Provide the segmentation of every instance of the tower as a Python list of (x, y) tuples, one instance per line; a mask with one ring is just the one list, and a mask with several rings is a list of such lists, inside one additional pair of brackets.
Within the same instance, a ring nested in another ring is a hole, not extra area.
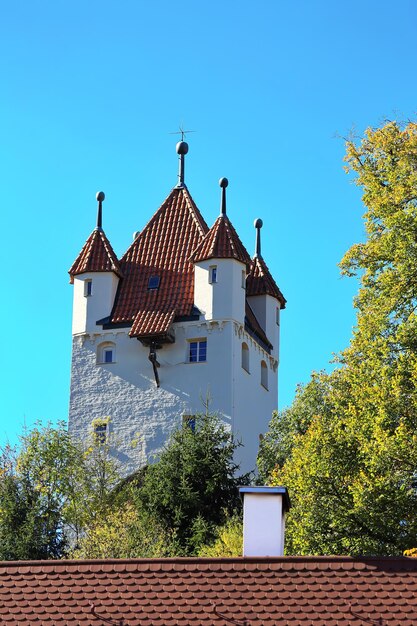
[(266, 431), (272, 411), (277, 407), (278, 330), (272, 324), (272, 311), (285, 306), (285, 301), (258, 252), (252, 261), (226, 213), (227, 179), (221, 179), (221, 212), (210, 230), (189, 193), (184, 178), (185, 156), (189, 149), (185, 141), (177, 143), (179, 166), (178, 183), (121, 258), (117, 258), (102, 228), (102, 212), (103, 192), (97, 195), (99, 203), (97, 225), (69, 271), (74, 286), (73, 341), (69, 429), (76, 437), (84, 439), (94, 423), (104, 437), (107, 430), (113, 431), (114, 452), (121, 464), (123, 473), (128, 474), (157, 456), (173, 429), (203, 409), (203, 400), (210, 397), (210, 411), (215, 411), (245, 445), (237, 452), (242, 471), (254, 470), (260, 434)]

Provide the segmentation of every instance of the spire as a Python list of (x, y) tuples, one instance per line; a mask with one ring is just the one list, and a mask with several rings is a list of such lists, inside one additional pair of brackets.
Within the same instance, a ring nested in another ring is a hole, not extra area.
[(105, 195), (103, 191), (97, 192), (96, 197), (98, 203), (97, 220), (97, 224), (96, 228), (101, 230), (102, 228), (102, 203), (105, 199)]
[(114, 272), (117, 276), (122, 277), (120, 266), (116, 255), (102, 228), (102, 203), (105, 198), (105, 193), (101, 191), (96, 193), (96, 198), (98, 202), (97, 221), (96, 226), (87, 240), (78, 256), (69, 270), (71, 284), (74, 280), (74, 276), (88, 272)]
[(228, 185), (228, 178), (220, 178), (219, 183), (222, 190), (221, 197), (220, 215), (194, 251), (189, 260), (194, 263), (212, 258), (227, 259), (225, 258), (235, 259), (245, 264), (249, 268), (251, 262), (250, 257), (246, 249), (242, 243), (235, 229), (226, 214), (226, 189)]
[(181, 188), (185, 186), (184, 178), (185, 162), (185, 156), (188, 152), (189, 147), (187, 143), (183, 141), (178, 142), (176, 146), (176, 151), (179, 156), (179, 165), (178, 182), (176, 187)]
[(263, 223), (262, 219), (258, 218), (254, 221), (254, 226), (256, 230), (256, 234), (255, 253), (255, 257), (262, 258), (261, 249), (261, 236), (260, 232), (263, 225)]
[(228, 185), (228, 179), (224, 177), (219, 180), (219, 184), (222, 189), (221, 198), (220, 215), (225, 216), (226, 216), (226, 189)]

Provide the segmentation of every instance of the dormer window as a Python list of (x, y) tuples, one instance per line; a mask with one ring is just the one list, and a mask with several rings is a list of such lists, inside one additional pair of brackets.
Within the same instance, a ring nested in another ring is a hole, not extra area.
[(149, 280), (148, 281), (148, 290), (155, 290), (159, 288), (160, 282), (160, 277), (158, 276), (150, 276)]
[(209, 271), (209, 282), (210, 284), (217, 283), (217, 266), (210, 266)]
[(90, 279), (88, 279), (84, 281), (84, 296), (87, 297), (92, 295), (92, 280)]

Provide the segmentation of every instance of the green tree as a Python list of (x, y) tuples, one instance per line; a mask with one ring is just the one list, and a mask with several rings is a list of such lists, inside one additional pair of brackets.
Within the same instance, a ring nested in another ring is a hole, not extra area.
[(198, 556), (203, 557), (231, 557), (242, 556), (243, 552), (243, 526), (242, 515), (236, 513), (232, 516), (227, 518), (224, 524), (216, 528), (214, 538), (209, 545), (201, 545), (198, 551)]
[(31, 559), (60, 558), (64, 553), (67, 545), (67, 541), (62, 513), (66, 488), (65, 482), (72, 464), (76, 465), (75, 456), (71, 456), (68, 436), (62, 425), (57, 429), (48, 428), (42, 429), (35, 428), (31, 433), (25, 433), (21, 438), (21, 449), (19, 453), (14, 449), (6, 447), (0, 456), (0, 559)]
[(174, 535), (181, 554), (196, 554), (201, 545), (209, 543), (215, 536), (215, 528), (225, 522), (227, 514), (231, 514), (241, 506), (238, 490), (238, 485), (248, 481), (248, 477), (236, 477), (237, 466), (233, 458), (238, 445), (231, 434), (217, 417), (209, 415), (197, 415), (192, 426), (186, 425), (174, 433), (157, 462), (149, 466), (137, 495), (138, 506), (160, 522), (166, 530)]
[(279, 413), (273, 413), (268, 432), (261, 439), (257, 463), (258, 467), (258, 475), (257, 482), (264, 485), (276, 466), (282, 466), (286, 459), (290, 457), (298, 436), (305, 434), (314, 415), (327, 411), (326, 398), (329, 385), (328, 377), (323, 373), (313, 373), (311, 381), (304, 386), (300, 385), (297, 387), (296, 394), (293, 404)]
[(415, 123), (402, 127), (392, 121), (377, 130), (368, 130), (359, 146), (350, 140), (347, 145), (347, 168), (356, 175), (356, 182), (364, 190), (366, 241), (352, 246), (341, 262), (342, 273), (360, 277), (360, 289), (356, 299), (357, 323), (350, 345), (339, 357), (340, 367), (329, 375), (315, 376), (306, 388), (300, 391), (292, 407), (272, 424), (269, 451), (276, 446), (275, 467), (271, 472), (274, 458), (261, 459), (272, 483), (287, 484), (294, 507), (289, 516), (287, 530), (287, 550), (292, 553), (397, 554), (414, 547), (417, 530), (417, 386), (417, 321), (415, 312), (417, 301), (417, 129)]
[(103, 515), (113, 497), (112, 493), (118, 479), (117, 469), (109, 454), (109, 443), (93, 441), (87, 449), (72, 440), (63, 422), (56, 427), (39, 425), (21, 436), (19, 450), (6, 447), (0, 455), (0, 559), (37, 559), (60, 558), (66, 555), (69, 548), (77, 544), (85, 534), (85, 530)]
[(134, 506), (133, 499), (125, 491), (123, 499), (119, 497), (108, 509), (106, 513), (96, 517), (86, 528), (77, 545), (70, 553), (70, 558), (81, 559), (124, 558), (148, 558), (176, 556), (177, 551), (174, 537), (167, 532), (155, 518), (148, 515)]

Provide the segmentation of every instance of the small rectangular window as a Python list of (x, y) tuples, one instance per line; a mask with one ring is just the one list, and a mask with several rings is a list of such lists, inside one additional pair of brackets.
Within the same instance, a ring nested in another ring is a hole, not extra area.
[(277, 307), (276, 310), (276, 323), (279, 327), (280, 323), (280, 307)]
[(91, 296), (92, 294), (92, 280), (90, 279), (84, 281), (84, 296)]
[(211, 266), (209, 269), (209, 281), (211, 284), (216, 283), (217, 283), (217, 266)]
[(107, 436), (107, 424), (103, 423), (105, 424), (96, 424), (94, 428), (95, 439), (97, 444), (102, 445), (106, 444)]
[(113, 361), (113, 350), (111, 349), (105, 349), (104, 352), (104, 362), (107, 363), (112, 363)]
[(205, 339), (203, 340), (198, 340), (190, 341), (189, 346), (189, 350), (188, 359), (190, 363), (201, 362), (205, 362), (207, 358), (207, 340)]
[(242, 283), (241, 285), (243, 289), (246, 289), (246, 271), (244, 270), (242, 270)]
[(160, 281), (160, 277), (158, 276), (151, 276), (148, 281), (148, 290), (155, 290), (159, 288)]

